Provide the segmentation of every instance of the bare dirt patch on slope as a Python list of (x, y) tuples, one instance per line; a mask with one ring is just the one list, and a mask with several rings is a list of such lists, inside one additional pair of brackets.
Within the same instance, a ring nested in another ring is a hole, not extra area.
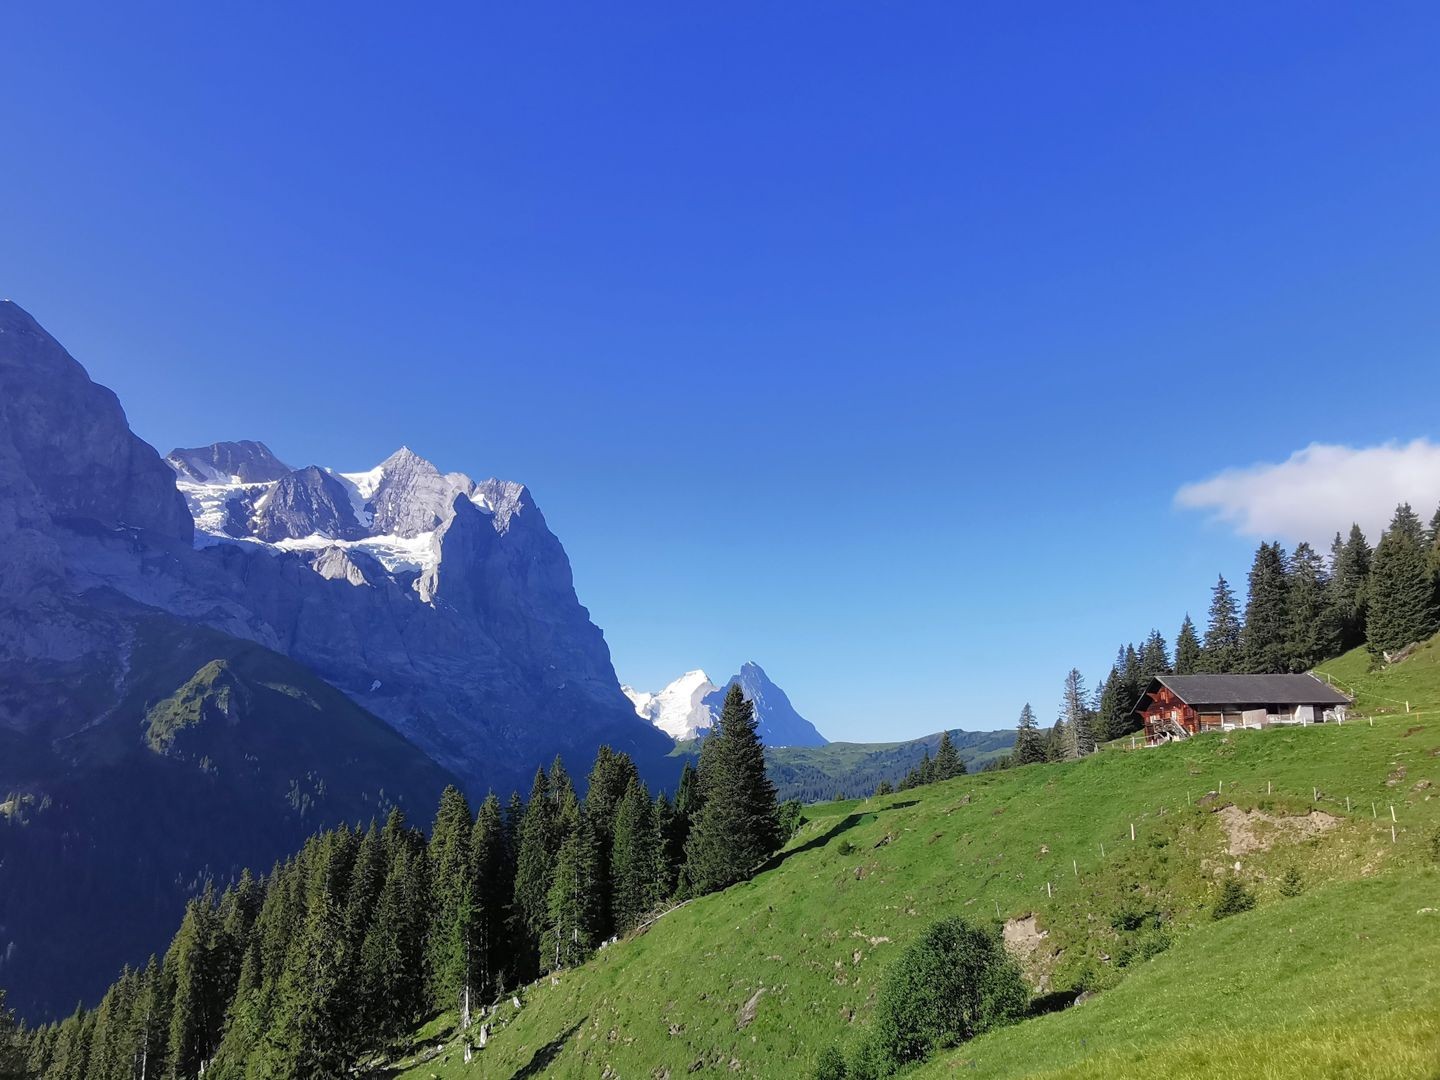
[(1315, 809), (1304, 815), (1290, 816), (1277, 816), (1257, 810), (1245, 811), (1228, 804), (1215, 812), (1226, 833), (1228, 854), (1237, 857), (1268, 850), (1277, 843), (1295, 843), (1327, 832), (1340, 825), (1340, 818)]

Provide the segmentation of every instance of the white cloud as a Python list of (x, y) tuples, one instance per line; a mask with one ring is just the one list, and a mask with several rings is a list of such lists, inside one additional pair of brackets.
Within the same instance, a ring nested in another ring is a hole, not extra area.
[(1211, 512), (1213, 519), (1229, 525), (1240, 535), (1267, 539), (1308, 540), (1325, 552), (1336, 530), (1347, 531), (1352, 522), (1358, 522), (1373, 545), (1400, 502), (1409, 502), (1426, 522), (1440, 501), (1440, 445), (1422, 437), (1405, 444), (1392, 442), (1366, 449), (1315, 443), (1297, 452), (1284, 461), (1224, 470), (1210, 479), (1184, 484), (1174, 498), (1179, 507)]

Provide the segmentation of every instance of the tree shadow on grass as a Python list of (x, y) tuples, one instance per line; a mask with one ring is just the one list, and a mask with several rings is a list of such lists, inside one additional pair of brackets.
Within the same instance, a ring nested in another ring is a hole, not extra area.
[(583, 1017), (569, 1028), (548, 1043), (538, 1049), (527, 1064), (511, 1075), (510, 1080), (524, 1080), (528, 1078), (540, 1076), (559, 1055), (567, 1041), (583, 1024), (588, 1017)]
[(917, 805), (918, 800), (909, 800), (895, 803), (889, 806), (850, 814), (844, 817), (826, 832), (809, 840), (800, 846), (779, 852), (773, 855), (754, 870), (757, 874), (777, 868), (785, 861), (794, 856), (823, 847), (835, 838), (859, 824), (865, 819), (888, 811)]

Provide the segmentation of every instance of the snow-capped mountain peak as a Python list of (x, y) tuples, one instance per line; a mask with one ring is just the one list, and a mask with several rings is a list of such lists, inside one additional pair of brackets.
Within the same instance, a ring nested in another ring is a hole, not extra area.
[(637, 714), (678, 741), (685, 741), (709, 731), (722, 710), (726, 691), (731, 684), (739, 684), (744, 695), (754, 706), (758, 731), (763, 742), (771, 746), (823, 746), (828, 742), (812, 724), (796, 711), (784, 691), (774, 684), (757, 663), (750, 661), (742, 665), (739, 673), (722, 686), (715, 684), (702, 669), (687, 672), (656, 693), (648, 693), (623, 685), (623, 691), (635, 707)]
[(685, 673), (656, 693), (639, 692), (628, 686), (621, 687), (635, 706), (636, 713), (679, 742), (691, 739), (709, 729), (714, 722), (715, 714), (704, 700), (718, 689), (704, 671), (697, 669)]

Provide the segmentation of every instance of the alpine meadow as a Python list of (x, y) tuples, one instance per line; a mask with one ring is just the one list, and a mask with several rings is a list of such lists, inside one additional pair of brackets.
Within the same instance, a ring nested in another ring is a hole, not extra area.
[(165, 3), (139, 10), (81, 1), (8, 10), (0, 309), (0, 1080), (659, 1080), (737, 1075), (772, 1080), (1440, 1080), (1440, 323), (1440, 200), (1440, 9), (1299, 4), (1206, 7), (753, 4), (235, 8)]

